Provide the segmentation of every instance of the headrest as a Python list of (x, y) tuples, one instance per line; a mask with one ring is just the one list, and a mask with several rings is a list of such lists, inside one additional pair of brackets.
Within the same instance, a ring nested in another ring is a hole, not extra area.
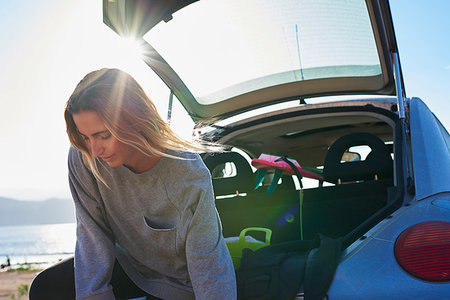
[[(212, 180), (215, 194), (216, 196), (223, 195), (228, 195), (240, 193), (246, 193), (252, 191), (254, 183), (253, 182), (254, 176), (249, 163), (243, 156), (236, 152), (222, 152), (220, 153), (209, 153), (204, 155), (203, 159), (212, 176)], [(223, 172), (225, 169), (225, 163), (231, 163), (235, 166), (236, 175), (229, 177), (224, 176)]]
[[(325, 158), (323, 174), (325, 181), (336, 183), (339, 179), (343, 182), (347, 182), (361, 180), (370, 180), (375, 178), (375, 174), (379, 179), (388, 178), (392, 178), (393, 174), (393, 162), (388, 148), (381, 139), (374, 135), (369, 133), (352, 133), (339, 138), (334, 143), (329, 149)], [(345, 151), (354, 146), (360, 146), (365, 145), (370, 147), (371, 151), (364, 161), (344, 162), (340, 162)]]

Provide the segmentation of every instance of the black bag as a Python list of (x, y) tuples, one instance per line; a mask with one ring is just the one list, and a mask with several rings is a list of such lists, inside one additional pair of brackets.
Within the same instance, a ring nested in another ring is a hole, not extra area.
[(335, 271), (341, 255), (341, 240), (328, 238), (320, 235), (313, 241), (293, 241), (272, 245), (253, 251), (249, 249), (243, 250), (240, 267), (237, 271), (237, 278), (238, 300), (244, 300), (272, 299), (276, 300), (293, 299), (299, 292), (303, 291), (305, 300), (323, 300), (334, 276)]

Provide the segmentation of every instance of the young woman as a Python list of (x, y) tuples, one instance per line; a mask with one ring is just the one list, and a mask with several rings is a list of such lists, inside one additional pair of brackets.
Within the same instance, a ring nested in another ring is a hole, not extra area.
[(76, 209), (77, 223), (77, 239), (74, 260), (68, 260), (42, 272), (31, 285), (30, 299), (70, 299), (75, 291), (76, 299), (125, 299), (145, 296), (149, 299), (234, 299), (236, 295), (236, 283), (233, 265), (221, 231), (221, 225), (215, 207), (210, 174), (197, 153), (202, 147), (179, 138), (159, 116), (154, 105), (136, 81), (128, 74), (117, 69), (102, 69), (90, 73), (80, 82), (66, 104), (65, 115), (68, 136), (73, 147), (69, 153), (69, 182)]

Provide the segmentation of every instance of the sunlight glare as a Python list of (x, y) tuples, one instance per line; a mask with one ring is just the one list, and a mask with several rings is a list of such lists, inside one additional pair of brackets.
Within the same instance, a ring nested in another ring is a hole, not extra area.
[(117, 43), (118, 48), (117, 51), (124, 54), (126, 56), (137, 58), (135, 57), (139, 58), (143, 55), (143, 50), (140, 41), (137, 40), (133, 38), (120, 38), (119, 41), (121, 42)]

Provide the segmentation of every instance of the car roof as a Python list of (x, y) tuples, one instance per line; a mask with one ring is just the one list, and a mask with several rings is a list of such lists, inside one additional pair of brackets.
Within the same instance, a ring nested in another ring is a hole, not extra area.
[[(131, 35), (140, 40), (145, 50), (144, 60), (161, 78), (169, 87), (195, 121), (212, 122), (257, 108), (289, 100), (339, 95), (352, 95), (356, 94), (392, 96), (396, 94), (392, 53), (398, 53), (388, 0), (354, 0), (342, 2), (330, 0), (310, 1), (278, 1), (268, 0), (242, 1), (238, 0), (166, 1), (147, 0), (131, 1), (108, 1), (104, 0), (104, 22), (121, 35)], [(401, 77), (399, 84), (404, 87)]]

